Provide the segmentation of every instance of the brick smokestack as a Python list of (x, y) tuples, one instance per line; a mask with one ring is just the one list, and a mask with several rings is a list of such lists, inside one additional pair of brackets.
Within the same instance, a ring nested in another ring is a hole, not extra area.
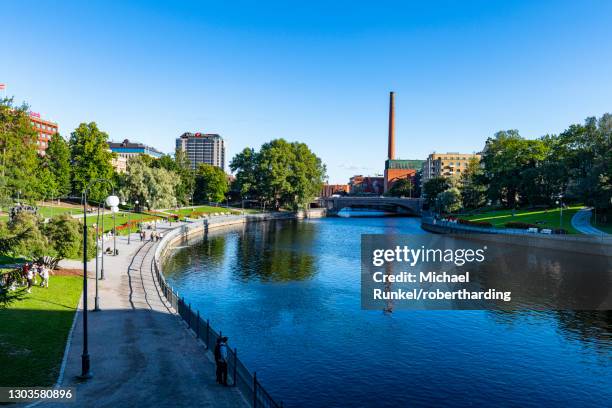
[(395, 126), (394, 103), (394, 92), (390, 92), (389, 113), (389, 118), (388, 141), (388, 160), (395, 160)]

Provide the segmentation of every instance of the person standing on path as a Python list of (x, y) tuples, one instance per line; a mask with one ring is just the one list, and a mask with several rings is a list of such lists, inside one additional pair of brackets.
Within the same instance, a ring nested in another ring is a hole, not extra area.
[(216, 367), (216, 381), (218, 384), (222, 384), (222, 374), (221, 363), (222, 365), (221, 358), (221, 354), (220, 347), (222, 339), (221, 337), (218, 337), (216, 341), (215, 347), (214, 350), (214, 355)]
[(222, 337), (220, 345), (220, 349), (221, 365), (220, 363), (221, 371), (222, 383), (225, 387), (229, 384), (227, 382), (228, 366), (227, 362), (228, 360), (228, 348), (227, 344), (228, 338), (226, 337)]

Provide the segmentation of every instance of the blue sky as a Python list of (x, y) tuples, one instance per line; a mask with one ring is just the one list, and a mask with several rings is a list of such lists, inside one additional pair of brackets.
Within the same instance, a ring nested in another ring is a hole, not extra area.
[(588, 116), (598, 116), (612, 109), (612, 1), (422, 1), (246, 2), (60, 1), (0, 1), (0, 17), (3, 40), (0, 55), (0, 83), (7, 83), (6, 94), (31, 105), (31, 109), (58, 123), (65, 137), (82, 121), (94, 121), (115, 140), (130, 138), (172, 152), (175, 138), (186, 130), (219, 133), (227, 140), (229, 158), (246, 146), (256, 147), (277, 137), (306, 142), (327, 164), (330, 182), (347, 182), (350, 175), (382, 173), (386, 154), (388, 91), (396, 91), (397, 155), (403, 158), (424, 158), (433, 151), (477, 152), (496, 130), (515, 128), (528, 138), (558, 132)]

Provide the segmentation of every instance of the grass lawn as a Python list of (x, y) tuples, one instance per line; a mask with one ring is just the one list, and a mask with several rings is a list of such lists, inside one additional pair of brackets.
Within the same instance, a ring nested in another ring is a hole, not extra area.
[(31, 294), (26, 294), (26, 298), (11, 304), (7, 309), (0, 309), (0, 386), (52, 386), (57, 379), (67, 338), (82, 290), (82, 279), (76, 276), (51, 276), (49, 289), (34, 287)]
[(66, 213), (71, 214), (76, 214), (80, 213), (79, 208), (71, 207), (46, 206), (45, 206), (38, 206), (38, 213), (42, 216), (46, 218), (51, 218), (57, 215)]
[(194, 213), (207, 213), (205, 214), (214, 213), (223, 213), (231, 211), (226, 208), (222, 207), (204, 206), (199, 206), (192, 208), (183, 208), (179, 210), (168, 210), (168, 212), (182, 216), (188, 216)]
[[(559, 228), (559, 223), (560, 217), (559, 208), (544, 210), (540, 209), (536, 210), (516, 210), (515, 215), (512, 217), (512, 210), (502, 210), (492, 211), (480, 214), (474, 214), (467, 216), (457, 216), (461, 218), (474, 221), (487, 221), (497, 228), (504, 228), (504, 224), (512, 221), (536, 224), (542, 228)], [(580, 233), (571, 226), (571, 218), (582, 206), (578, 205), (563, 209), (563, 218), (562, 227), (571, 234), (577, 234)]]

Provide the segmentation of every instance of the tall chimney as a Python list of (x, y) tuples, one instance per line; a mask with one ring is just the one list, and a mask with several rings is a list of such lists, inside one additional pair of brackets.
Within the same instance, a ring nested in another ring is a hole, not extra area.
[(389, 116), (388, 144), (388, 160), (394, 160), (395, 144), (395, 127), (394, 104), (394, 92), (390, 92)]

